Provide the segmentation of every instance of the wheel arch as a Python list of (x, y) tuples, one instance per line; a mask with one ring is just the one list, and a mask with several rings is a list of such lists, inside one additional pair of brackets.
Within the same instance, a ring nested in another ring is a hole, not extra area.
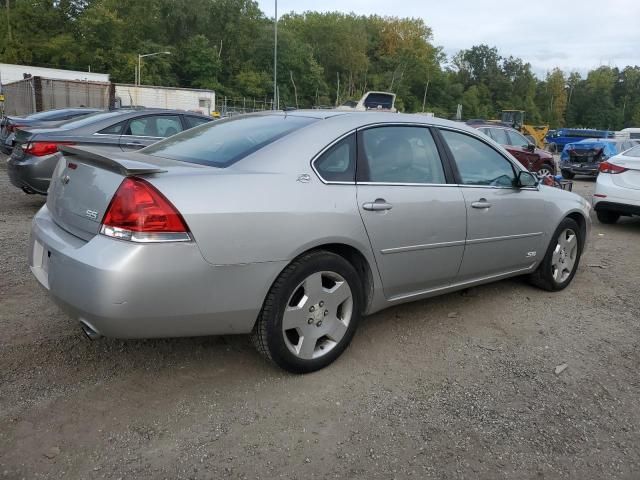
[(368, 313), (374, 302), (376, 286), (379, 281), (378, 273), (374, 261), (368, 259), (361, 249), (351, 244), (344, 241), (336, 240), (328, 240), (325, 242), (319, 242), (313, 245), (308, 245), (296, 253), (291, 259), (280, 271), (273, 280), (269, 288), (270, 290), (283, 271), (293, 262), (302, 256), (314, 251), (325, 251), (333, 253), (340, 256), (350, 263), (355, 269), (362, 283), (362, 291), (364, 298), (364, 304), (363, 313)]
[(579, 225), (580, 231), (581, 249), (584, 249), (587, 239), (588, 232), (587, 229), (587, 220), (581, 212), (577, 211), (573, 211), (569, 213), (563, 218), (569, 218), (573, 220)]

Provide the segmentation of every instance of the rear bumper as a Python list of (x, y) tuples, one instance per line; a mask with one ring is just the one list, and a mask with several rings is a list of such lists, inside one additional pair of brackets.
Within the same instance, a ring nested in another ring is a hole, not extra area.
[(55, 224), (45, 205), (36, 215), (32, 224), (29, 258), (31, 271), (56, 302), (73, 318), (89, 325), (98, 333), (109, 337), (130, 338), (170, 337), (246, 333), (251, 331), (268, 290), (276, 277), (285, 266), (285, 262), (269, 262), (240, 265), (214, 266), (205, 261), (194, 242), (140, 245), (97, 235), (87, 242), (68, 233)]
[(623, 215), (640, 215), (640, 190), (622, 187), (614, 183), (611, 174), (603, 174), (598, 177), (592, 203), (594, 210), (599, 211), (610, 211), (619, 213)]
[(7, 170), (11, 183), (18, 188), (23, 189), (27, 189), (40, 194), (46, 195), (53, 172), (60, 157), (58, 154), (39, 157), (28, 157), (22, 160), (18, 160), (12, 156), (7, 163)]
[(594, 211), (606, 211), (618, 213), (622, 215), (628, 216), (635, 215), (640, 215), (640, 206), (614, 202), (608, 201), (598, 201), (594, 207)]
[(585, 175), (596, 176), (598, 173), (599, 163), (582, 166), (576, 166), (569, 163), (561, 163), (560, 166), (561, 171), (567, 171), (577, 175)]

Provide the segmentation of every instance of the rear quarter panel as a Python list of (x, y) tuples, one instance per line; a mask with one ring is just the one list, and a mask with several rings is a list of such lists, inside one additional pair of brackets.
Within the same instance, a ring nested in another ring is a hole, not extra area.
[(322, 128), (302, 129), (269, 145), (248, 157), (226, 168), (203, 167), (198, 174), (164, 176), (160, 174), (150, 179), (176, 206), (183, 215), (207, 261), (216, 265), (291, 260), (304, 251), (326, 243), (344, 243), (359, 250), (375, 269), (369, 241), (357, 208), (355, 185), (326, 185), (318, 178), (311, 167), (311, 159), (327, 145), (359, 124), (360, 120), (344, 118), (322, 124)]

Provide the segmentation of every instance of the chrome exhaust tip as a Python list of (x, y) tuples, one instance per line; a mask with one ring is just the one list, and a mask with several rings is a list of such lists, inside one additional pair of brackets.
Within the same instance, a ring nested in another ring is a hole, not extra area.
[(83, 321), (81, 321), (81, 328), (86, 337), (90, 340), (96, 340), (102, 337), (102, 335), (94, 329), (87, 323)]

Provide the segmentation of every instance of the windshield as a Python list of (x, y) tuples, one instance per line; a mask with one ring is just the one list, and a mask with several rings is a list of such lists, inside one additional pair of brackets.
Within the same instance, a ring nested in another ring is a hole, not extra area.
[(287, 115), (264, 114), (234, 117), (205, 124), (149, 146), (141, 151), (146, 154), (165, 158), (223, 168), (228, 166), (298, 129), (317, 121), (315, 118)]

